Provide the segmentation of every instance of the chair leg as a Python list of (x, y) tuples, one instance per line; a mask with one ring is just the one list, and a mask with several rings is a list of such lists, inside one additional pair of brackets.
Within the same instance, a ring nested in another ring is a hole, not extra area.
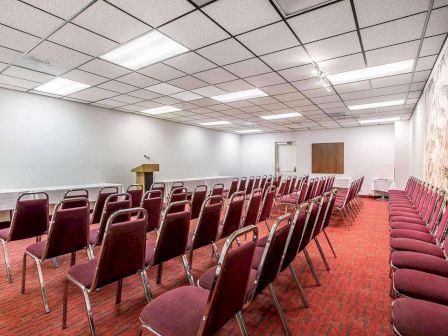
[(66, 329), (67, 327), (67, 321), (68, 303), (68, 285), (69, 281), (66, 279), (64, 280), (63, 295), (63, 310), (62, 325), (62, 329)]
[(5, 240), (1, 239), (0, 242), (1, 240), (3, 251), (4, 257), (6, 270), (8, 283), (12, 283), (12, 278), (11, 274), (9, 258)]
[(49, 308), (47, 299), (44, 284), (43, 275), (42, 273), (40, 261), (36, 258), (33, 257), (34, 261), (36, 262), (36, 266), (38, 274), (38, 276), (40, 287), (44, 309), (45, 313), (49, 313)]
[(315, 270), (314, 265), (313, 265), (310, 257), (306, 249), (303, 250), (306, 259), (311, 271), (314, 278), (317, 286), (319, 286), (321, 285), (320, 280), (318, 276), (316, 271)]
[(26, 263), (27, 255), (25, 252), (23, 256), (22, 273), (22, 281), (21, 294), (25, 294), (25, 290), (26, 272)]
[(119, 304), (121, 301), (122, 285), (123, 280), (121, 279), (117, 281), (116, 298), (115, 304)]
[(156, 284), (160, 284), (161, 283), (163, 267), (163, 263), (160, 263), (158, 266), (156, 280)]
[(328, 243), (333, 254), (336, 259), (337, 257), (337, 256), (330, 240), (324, 228), (323, 232)]
[(266, 219), (265, 221), (264, 221), (266, 226), (268, 230), (269, 232), (270, 230), (270, 228), (268, 223)]
[(145, 269), (143, 269), (140, 273), (141, 278), (145, 293), (146, 298), (148, 302), (149, 303), (152, 299), (152, 295), (150, 290), (149, 283)]
[(89, 328), (92, 336), (95, 336), (95, 330), (93, 318), (93, 313), (92, 311), (88, 293), (87, 290), (83, 289), (82, 290), (82, 291), (86, 307), (87, 315), (89, 324)]
[(330, 271), (330, 267), (328, 263), (324, 253), (318, 240), (316, 236), (314, 239), (319, 252), (325, 265), (327, 271)]
[(272, 283), (269, 284), (269, 289), (273, 299), (275, 305), (279, 314), (285, 333), (287, 336), (291, 335), (291, 331), (288, 324), (282, 308), (275, 291), (274, 287)]
[(59, 267), (59, 262), (57, 257), (53, 257), (55, 258), (52, 258), (53, 262), (53, 267), (54, 269), (58, 269)]
[[(193, 249), (189, 251), (188, 252), (188, 260), (189, 268), (192, 269), (193, 257)], [(212, 259), (213, 257), (213, 248), (212, 250)]]
[(186, 255), (185, 254), (181, 256), (183, 264), (190, 286), (194, 286), (194, 280), (192, 274), (191, 274), (189, 265), (187, 259)]
[(289, 265), (289, 268), (291, 272), (297, 286), (302, 300), (305, 307), (306, 308), (310, 307), (307, 301), (305, 293), (298, 277), (292, 265)]
[(92, 260), (94, 257), (94, 249), (92, 245), (89, 245), (87, 248), (87, 255), (89, 260)]
[(242, 336), (248, 336), (247, 328), (246, 327), (243, 317), (242, 313), (241, 311), (236, 314), (236, 316), (237, 322), (239, 326), (241, 333)]

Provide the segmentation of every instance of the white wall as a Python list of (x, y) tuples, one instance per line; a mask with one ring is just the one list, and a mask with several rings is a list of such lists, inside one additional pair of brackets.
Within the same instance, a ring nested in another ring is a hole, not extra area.
[(180, 178), (239, 174), (239, 160), (240, 136), (193, 126), (189, 126), (139, 115), (115, 111), (93, 106), (10, 90), (0, 89), (0, 189), (111, 182), (127, 185), (134, 182), (134, 177), (130, 170), (141, 163), (145, 163), (144, 154), (150, 155), (154, 161), (160, 164), (160, 173), (156, 173), (156, 178)]
[(410, 175), (418, 177), (424, 179), (424, 165), (425, 159), (424, 155), (425, 151), (424, 149), (425, 143), (425, 123), (426, 125), (425, 116), (425, 93), (423, 93), (418, 102), (413, 113), (412, 117), (410, 121), (410, 144), (409, 148), (410, 166)]
[(394, 175), (395, 188), (404, 189), (410, 174), (410, 121), (398, 121), (394, 123), (395, 149), (395, 158)]
[(364, 175), (365, 181), (362, 191), (363, 195), (371, 192), (372, 178), (394, 178), (394, 155), (395, 149), (394, 125), (383, 125), (381, 126), (359, 127), (354, 128), (334, 129), (253, 135), (243, 135), (241, 139), (241, 175), (273, 174), (275, 167), (275, 142), (282, 141), (296, 141), (297, 157), (297, 174), (308, 174), (311, 170), (311, 143), (338, 142), (344, 142), (345, 151), (345, 171), (344, 176), (350, 177), (354, 179)]

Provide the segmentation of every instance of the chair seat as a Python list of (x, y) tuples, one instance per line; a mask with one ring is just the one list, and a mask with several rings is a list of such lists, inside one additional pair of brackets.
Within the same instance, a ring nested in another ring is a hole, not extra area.
[(264, 247), (258, 247), (258, 245), (255, 249), (254, 255), (252, 261), (252, 268), (256, 270), (258, 270), (259, 264), (260, 266), (262, 256), (264, 251)]
[(391, 212), (389, 217), (391, 221), (397, 221), (397, 217), (398, 218), (421, 219), (420, 215), (412, 213), (402, 212)]
[(259, 247), (263, 247), (265, 246), (268, 239), (268, 235), (267, 235), (263, 237), (261, 237), (261, 238), (257, 240), (256, 246)]
[(434, 256), (416, 252), (404, 251), (397, 251), (392, 254), (391, 259), (391, 263), (393, 267), (400, 269), (410, 269), (417, 270), (425, 272), (442, 276), (448, 277), (448, 263), (445, 259)]
[(10, 229), (11, 228), (5, 228), (0, 230), (0, 239), (7, 240), (8, 240)]
[(151, 266), (153, 262), (154, 258), (155, 246), (155, 241), (151, 240), (147, 240), (146, 242), (145, 259), (145, 266)]
[(92, 245), (96, 244), (98, 236), (99, 230), (100, 229), (91, 229), (89, 233), (89, 244)]
[(73, 279), (81, 284), (86, 288), (90, 288), (92, 284), (97, 264), (97, 259), (92, 259), (86, 263), (82, 264), (75, 265), (70, 268), (68, 272), (68, 275)]
[(283, 197), (280, 201), (281, 204), (296, 204), (298, 200), (298, 198), (296, 197), (290, 196), (286, 196), (288, 197)]
[(406, 251), (417, 252), (421, 253), (435, 256), (441, 258), (445, 258), (443, 251), (440, 247), (434, 244), (429, 243), (422, 241), (417, 240), (408, 238), (393, 238), (390, 242), (390, 246), (393, 250), (398, 251)]
[(161, 295), (145, 306), (140, 315), (141, 322), (149, 326), (160, 335), (169, 336), (175, 336), (179, 335), (192, 336), (197, 335), (209, 295), (209, 291), (198, 287), (190, 286), (184, 286), (169, 291)]
[(427, 335), (436, 336), (444, 336), (448, 335), (448, 325), (446, 322), (448, 318), (448, 307), (443, 305), (416, 299), (404, 298), (399, 298), (393, 302), (392, 310), (393, 324), (396, 331), (403, 336), (423, 336)]
[(392, 229), (390, 233), (391, 238), (409, 238), (424, 241), (432, 244), (436, 244), (436, 241), (434, 237), (430, 234), (423, 232), (416, 231), (412, 230), (402, 229)]
[(336, 200), (334, 204), (334, 207), (338, 208), (342, 208), (344, 204), (344, 200), (345, 198), (341, 200), (337, 199)]
[(391, 224), (392, 223), (399, 222), (404, 222), (411, 223), (415, 224), (426, 225), (425, 221), (423, 219), (415, 217), (398, 216), (394, 216), (394, 217), (390, 219)]
[(391, 223), (390, 228), (393, 229), (399, 229), (412, 230), (422, 232), (430, 233), (430, 229), (424, 225), (411, 223), (403, 222), (393, 222), (395, 223)]
[(417, 299), (448, 305), (448, 278), (432, 274), (414, 270), (406, 269), (401, 269), (394, 272), (393, 279), (393, 285), (395, 290), (401, 295)]
[(41, 241), (32, 244), (27, 247), (26, 248), (27, 253), (28, 252), (39, 259), (40, 259), (43, 257), (45, 250), (46, 245), (46, 241)]

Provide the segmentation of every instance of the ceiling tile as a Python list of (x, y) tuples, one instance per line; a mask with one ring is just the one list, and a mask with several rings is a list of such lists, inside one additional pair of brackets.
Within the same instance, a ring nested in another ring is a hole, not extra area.
[(10, 63), (14, 62), (14, 60), (18, 58), (22, 53), (6, 48), (4, 48), (0, 46), (0, 61), (4, 63)]
[(0, 0), (0, 23), (27, 33), (42, 37), (46, 37), (57, 28), (64, 23), (64, 21), (40, 10), (18, 1), (4, 0)]
[(368, 66), (373, 66), (413, 59), (416, 57), (418, 50), (419, 45), (419, 41), (415, 41), (373, 50), (366, 52), (366, 56), (368, 64)]
[(306, 45), (306, 47), (311, 57), (315, 61), (320, 61), (337, 57), (356, 53), (361, 52), (358, 38), (357, 33), (353, 32), (349, 33), (311, 43)]
[(249, 51), (237, 41), (232, 38), (211, 45), (200, 49), (196, 51), (196, 52), (212, 61), (219, 65), (224, 65), (232, 63), (251, 58), (253, 57), (253, 54)]
[(206, 86), (208, 85), (207, 83), (194, 77), (190, 76), (187, 76), (179, 78), (169, 81), (169, 84), (176, 86), (185, 90), (191, 90)]
[(101, 100), (93, 104), (93, 105), (109, 107), (117, 107), (121, 106), (126, 105), (126, 103), (112, 99), (103, 99), (105, 100)]
[(210, 97), (227, 93), (227, 92), (214, 86), (208, 86), (204, 87), (193, 90), (191, 91), (193, 92), (206, 97)]
[(72, 22), (90, 30), (96, 33), (118, 42), (123, 43), (128, 41), (144, 33), (148, 32), (151, 28), (140, 21), (112, 6), (103, 1), (98, 1), (72, 20)]
[(430, 36), (448, 32), (448, 6), (442, 8), (436, 9), (432, 11), (430, 17), (426, 31), (425, 36)]
[(275, 96), (276, 99), (281, 101), (283, 102), (287, 102), (297, 100), (306, 98), (299, 92), (292, 92), (294, 93), (289, 93), (278, 95)]
[(224, 68), (228, 70), (234, 74), (240, 77), (249, 77), (260, 74), (269, 72), (272, 70), (257, 58), (247, 60), (225, 66)]
[(280, 22), (246, 33), (237, 37), (247, 47), (257, 55), (261, 55), (293, 47), (299, 45), (298, 41), (284, 22)]
[(164, 63), (184, 72), (190, 74), (201, 71), (209, 69), (215, 67), (213, 63), (193, 52), (189, 52), (165, 61)]
[(419, 57), (437, 54), (439, 54), (439, 53), (446, 38), (446, 34), (442, 34), (444, 35), (439, 35), (431, 37), (425, 38), (422, 45)]
[(406, 74), (402, 74), (398, 75), (379, 78), (373, 79), (370, 81), (373, 88), (377, 88), (391, 86), (397, 85), (406, 84), (410, 83), (412, 79), (412, 73), (408, 73)]
[(99, 59), (95, 59), (81, 66), (80, 65), (80, 69), (96, 74), (110, 78), (115, 78), (130, 73), (130, 71), (124, 68)]
[(354, 0), (355, 7), (358, 19), (359, 25), (362, 28), (373, 25), (418, 13), (428, 10), (429, 4), (429, 0), (396, 0), (392, 1), (388, 0)]
[(80, 99), (88, 101), (96, 101), (101, 100), (112, 97), (117, 95), (117, 93), (103, 89), (95, 87), (91, 88), (88, 88), (82, 91), (77, 92), (73, 94), (69, 95), (69, 97), (77, 99)]
[(3, 72), (3, 74), (15, 77), (32, 81), (41, 83), (49, 81), (53, 79), (54, 77), (50, 75), (39, 72), (18, 67), (14, 66), (12, 66)]
[(285, 80), (276, 73), (274, 72), (270, 72), (272, 73), (263, 74), (251, 77), (246, 78), (245, 80), (257, 87), (261, 87), (265, 86), (278, 84), (285, 83)]
[(108, 78), (107, 78), (86, 72), (78, 69), (75, 69), (63, 75), (62, 77), (68, 79), (86, 84), (93, 86), (95, 86), (108, 80)]
[(2, 84), (19, 87), (21, 88), (30, 89), (34, 88), (40, 85), (41, 84), (33, 81), (30, 81), (23, 79), (13, 77), (4, 75), (5, 74), (0, 74), (0, 83)]
[(185, 73), (166, 65), (162, 63), (158, 63), (138, 70), (138, 72), (143, 74), (161, 81), (167, 81), (176, 78), (180, 77), (185, 76)]
[(0, 24), (0, 45), (16, 50), (24, 52), (27, 51), (39, 43), (41, 39), (39, 38), (8, 27)]
[(52, 42), (44, 41), (25, 56), (19, 59), (16, 64), (27, 68), (40, 71), (51, 74), (58, 75), (80, 65), (81, 64), (86, 62), (92, 58), (89, 56), (53, 43)]
[(318, 89), (314, 89), (301, 92), (307, 97), (310, 98), (326, 96), (330, 95), (333, 93), (329, 93), (325, 88), (316, 88)]
[(146, 89), (160, 94), (169, 95), (183, 91), (183, 89), (181, 89), (172, 85), (165, 83), (162, 83), (147, 87)]
[(280, 84), (269, 86), (264, 86), (262, 90), (269, 95), (273, 95), (289, 93), (297, 91), (296, 90), (291, 84), (287, 83), (284, 84)]
[(213, 69), (201, 72), (194, 74), (194, 76), (199, 78), (210, 84), (217, 84), (219, 83), (231, 81), (237, 79), (237, 77), (222, 68), (215, 68)]
[(421, 37), (426, 17), (426, 13), (415, 15), (398, 20), (363, 29), (360, 31), (363, 43), (364, 49), (367, 50), (375, 49), (386, 46), (418, 39)]
[(113, 98), (114, 100), (129, 104), (137, 103), (143, 100), (140, 98), (133, 97), (128, 95), (118, 95), (120, 96), (116, 96)]
[(302, 43), (307, 43), (321, 39), (355, 30), (356, 28), (349, 0), (345, 0), (337, 3), (322, 7), (318, 9), (310, 11), (304, 14), (299, 15), (287, 20), (290, 25), (300, 39)]
[(0, 71), (1, 71), (7, 67), (8, 65), (8, 64), (0, 62)]
[(196, 49), (207, 45), (230, 37), (228, 34), (205, 15), (199, 11), (195, 11), (163, 26), (159, 30), (183, 45), (191, 49)]
[[(142, 101), (135, 104), (137, 106), (142, 110), (142, 107), (147, 108), (153, 108), (163, 106), (162, 104), (156, 103), (152, 101)], [(115, 100), (115, 97), (114, 98)]]
[(35, 7), (37, 7), (45, 11), (60, 17), (64, 19), (68, 19), (80, 11), (88, 5), (91, 0), (75, 0), (77, 1), (69, 0), (44, 0), (46, 1), (38, 0), (22, 0), (25, 2)]
[(278, 71), (278, 73), (286, 79), (286, 80), (291, 81), (301, 80), (311, 78), (316, 76), (313, 73), (313, 66), (310, 64), (306, 65), (305, 65)]
[(277, 52), (260, 57), (264, 61), (275, 70), (282, 70), (282, 69), (294, 67), (312, 62), (302, 47), (295, 47), (293, 48)]
[(407, 93), (410, 87), (410, 84), (405, 84), (403, 85), (393, 86), (375, 89), (372, 90), (374, 96), (382, 96), (391, 94), (402, 93)]
[(299, 90), (308, 90), (322, 87), (322, 82), (320, 78), (318, 77), (319, 78), (314, 78), (298, 81), (291, 83)]
[(138, 88), (134, 86), (123, 83), (116, 81), (109, 81), (98, 86), (98, 87), (109, 90), (114, 91), (120, 93), (126, 93), (137, 90)]
[(318, 62), (317, 63), (321, 71), (327, 74), (331, 74), (345, 72), (353, 70), (357, 70), (365, 67), (364, 59), (362, 53), (358, 53), (356, 54), (350, 55), (324, 61)]
[(438, 55), (434, 55), (432, 56), (420, 57), (417, 62), (415, 69), (415, 71), (420, 71), (430, 69), (432, 69), (436, 60), (437, 60)]
[[(224, 111), (228, 112), (225, 110), (233, 109), (227, 105), (223, 104), (216, 104), (218, 105), (209, 106), (208, 108), (213, 110), (214, 111)], [(212, 96), (214, 95), (209, 95)]]
[(274, 8), (268, 1), (250, 0), (241, 1), (229, 0), (219, 0), (221, 1), (216, 1), (202, 8), (206, 14), (212, 18), (232, 34), (235, 35), (278, 21), (281, 19), (279, 15)]
[(161, 96), (160, 94), (146, 90), (147, 89), (141, 89), (128, 93), (129, 97), (130, 96), (136, 97), (148, 100), (156, 98)]
[(127, 0), (108, 0), (113, 4), (137, 18), (154, 27), (157, 27), (182, 15), (190, 11), (195, 9), (195, 7), (185, 0), (135, 0), (131, 1)]
[(251, 89), (254, 87), (252, 85), (242, 80), (235, 80), (233, 81), (227, 82), (215, 85), (219, 88), (228, 92), (232, 92)]
[(156, 98), (151, 101), (156, 102), (161, 104), (168, 105), (174, 104), (180, 102), (181, 102), (181, 100), (168, 96), (164, 96), (162, 97)]
[(136, 86), (140, 88), (143, 88), (159, 83), (159, 81), (143, 75), (135, 72), (122, 76), (117, 78), (116, 79), (116, 80), (124, 83)]
[(192, 92), (187, 91), (183, 91), (185, 92), (182, 92), (171, 95), (171, 97), (182, 100), (183, 101), (190, 101), (203, 98), (203, 97), (199, 95)]
[(426, 71), (415, 72), (413, 78), (412, 77), (413, 82), (417, 82), (426, 81), (428, 78), (430, 74), (431, 70), (424, 70)]
[(335, 90), (339, 93), (345, 93), (349, 92), (365, 90), (370, 89), (370, 86), (369, 81), (365, 80), (367, 81), (360, 81), (352, 83), (343, 84), (334, 86)]

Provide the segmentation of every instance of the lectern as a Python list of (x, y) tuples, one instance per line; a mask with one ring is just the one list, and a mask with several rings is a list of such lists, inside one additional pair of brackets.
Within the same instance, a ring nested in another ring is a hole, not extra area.
[(150, 189), (150, 188), (153, 183), (153, 172), (158, 172), (159, 170), (159, 164), (142, 164), (138, 166), (131, 170), (132, 172), (136, 173), (136, 183), (144, 186), (145, 191)]

